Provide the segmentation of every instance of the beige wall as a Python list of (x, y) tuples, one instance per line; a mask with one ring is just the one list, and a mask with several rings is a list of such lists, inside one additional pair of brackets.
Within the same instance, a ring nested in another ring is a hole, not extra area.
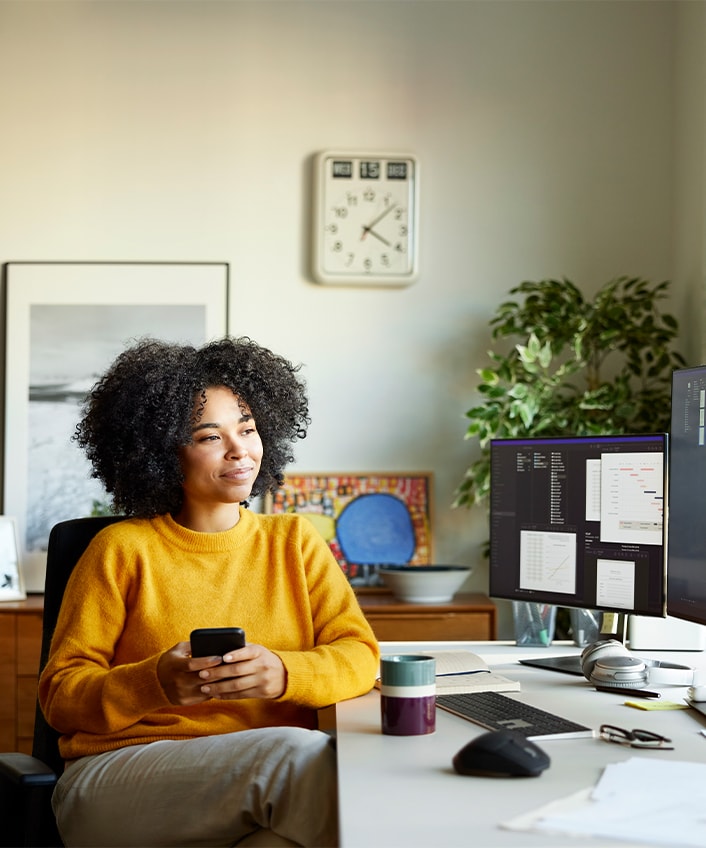
[[(385, 2), (209, 2), (73, 2), (0, 2), (0, 260), (220, 260), (232, 265), (231, 327), (305, 363), (315, 425), (297, 453), (301, 470), (434, 470), (437, 562), (474, 564), (470, 588), (487, 592), (487, 569), (478, 552), (488, 532), (484, 514), (450, 509), (454, 489), (474, 451), (464, 440), (464, 412), (474, 401), (475, 369), (486, 364), (487, 321), (509, 288), (524, 279), (566, 275), (588, 291), (617, 274), (675, 279), (673, 308), (684, 319), (703, 276), (703, 219), (692, 218), (703, 196), (703, 146), (693, 145), (692, 130), (704, 131), (693, 111), (704, 97), (702, 3), (654, 2)], [(421, 272), (418, 282), (404, 290), (326, 288), (312, 283), (308, 272), (309, 167), (312, 153), (330, 147), (409, 149), (421, 163)], [(689, 354), (698, 358), (700, 320), (690, 322)], [(503, 604), (503, 635), (507, 635), (507, 610)], [(679, 106), (691, 117), (674, 120)]]
[(677, 287), (673, 308), (680, 313), (685, 352), (689, 354), (691, 365), (706, 361), (706, 347), (704, 303), (706, 277), (706, 2), (688, 2), (679, 5), (676, 45), (676, 78), (674, 108), (674, 148), (675, 152), (674, 211), (675, 257), (671, 276)]

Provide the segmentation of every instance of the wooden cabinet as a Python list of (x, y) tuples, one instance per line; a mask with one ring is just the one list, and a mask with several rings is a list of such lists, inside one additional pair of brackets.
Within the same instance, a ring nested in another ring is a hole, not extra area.
[(480, 641), (495, 640), (497, 632), (496, 606), (486, 597), (479, 594), (458, 594), (450, 602), (439, 604), (416, 604), (397, 601), (391, 593), (383, 589), (361, 587), (355, 591), (362, 609), (379, 641), (439, 641), (451, 640)]
[(26, 601), (6, 602), (0, 603), (0, 750), (31, 753), (42, 630), (43, 596), (30, 596)]

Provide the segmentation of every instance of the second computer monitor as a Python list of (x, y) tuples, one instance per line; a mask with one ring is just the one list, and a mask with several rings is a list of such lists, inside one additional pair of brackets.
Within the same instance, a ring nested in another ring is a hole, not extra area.
[(665, 571), (666, 567), (665, 502), (667, 458), (667, 434), (509, 439), (491, 441), (490, 541), (490, 597), (644, 615), (665, 616)]
[(669, 615), (706, 625), (706, 365), (693, 368), (674, 370), (672, 377), (672, 393), (670, 451), (670, 494), (667, 611)]

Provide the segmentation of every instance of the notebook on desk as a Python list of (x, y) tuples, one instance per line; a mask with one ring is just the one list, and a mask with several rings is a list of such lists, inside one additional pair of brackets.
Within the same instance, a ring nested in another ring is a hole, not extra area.
[[(415, 652), (421, 655), (434, 657), (436, 661), (436, 694), (464, 693), (492, 691), (499, 692), (519, 692), (521, 687), (519, 681), (510, 679), (491, 670), (487, 664), (479, 655), (467, 650), (441, 650), (437, 651), (421, 651)], [(375, 684), (376, 688), (380, 688), (380, 681), (378, 677)]]
[(436, 695), (451, 693), (465, 693), (486, 691), (505, 692), (520, 692), (520, 683), (492, 671), (487, 664), (479, 655), (467, 650), (442, 650), (438, 651), (420, 651), (421, 654), (434, 657), (436, 661)]

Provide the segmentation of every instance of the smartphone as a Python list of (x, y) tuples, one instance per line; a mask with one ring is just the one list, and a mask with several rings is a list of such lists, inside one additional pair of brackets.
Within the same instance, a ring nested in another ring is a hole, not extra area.
[(218, 627), (216, 628), (201, 628), (193, 630), (190, 635), (191, 651), (193, 657), (220, 656), (246, 646), (244, 629), (237, 627)]

